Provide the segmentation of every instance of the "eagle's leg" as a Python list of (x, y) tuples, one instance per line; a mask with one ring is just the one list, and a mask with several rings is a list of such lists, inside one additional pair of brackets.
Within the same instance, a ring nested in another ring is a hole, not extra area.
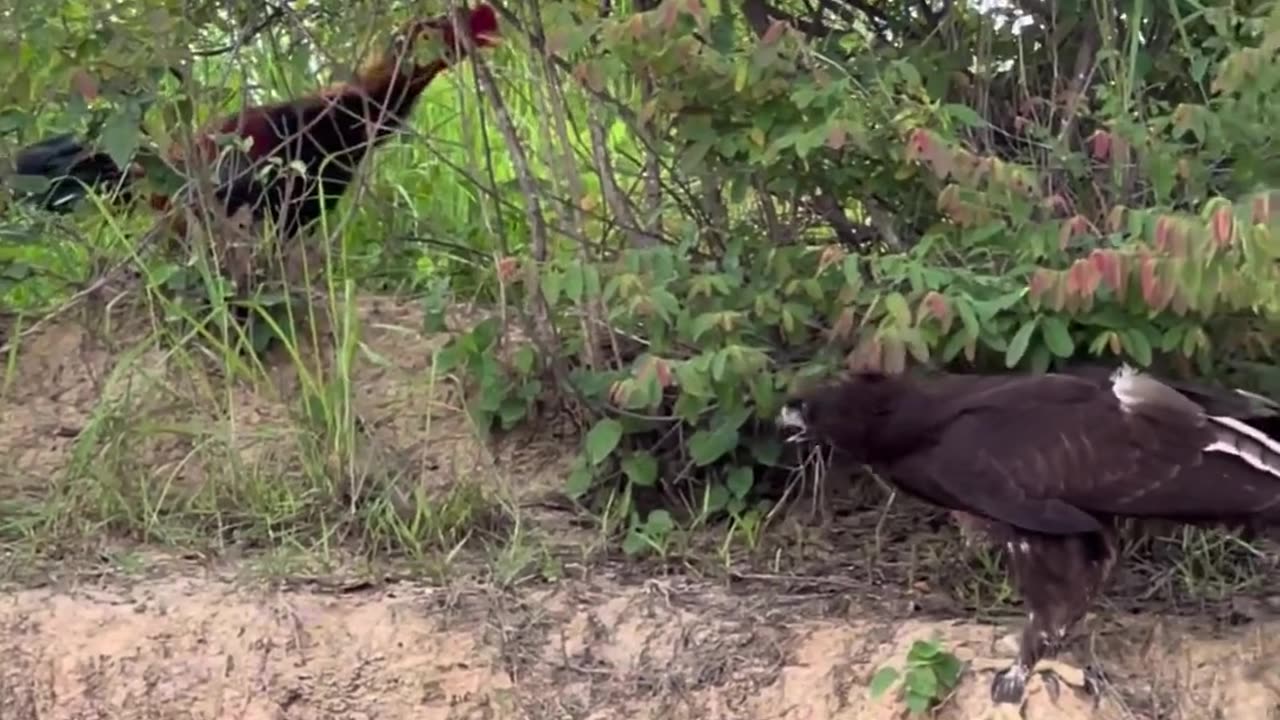
[(1017, 660), (1007, 668), (996, 673), (991, 685), (991, 697), (993, 702), (999, 704), (1004, 703), (1020, 705), (1023, 699), (1027, 680), (1048, 650), (1048, 632), (1044, 622), (1046, 615), (1033, 610), (1029, 613), (1027, 622), (1022, 633)]
[(1023, 631), (1017, 661), (996, 676), (992, 685), (992, 700), (997, 703), (1020, 703), (1029, 677), (1034, 673), (1042, 673), (1049, 693), (1056, 698), (1059, 693), (1058, 680), (1083, 689), (1099, 698), (1102, 681), (1101, 673), (1095, 668), (1077, 668), (1053, 659), (1070, 630), (1085, 614), (1108, 577), (1116, 555), (1114, 536), (1107, 532), (1088, 536), (1059, 536), (1027, 535), (1007, 544), (1011, 569), (1028, 609), (1028, 621)]

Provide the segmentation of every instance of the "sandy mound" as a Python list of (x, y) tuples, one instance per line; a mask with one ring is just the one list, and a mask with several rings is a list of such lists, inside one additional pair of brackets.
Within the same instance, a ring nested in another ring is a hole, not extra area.
[[(558, 718), (733, 718), (737, 720), (875, 720), (896, 717), (896, 706), (867, 700), (866, 682), (882, 663), (900, 663), (912, 641), (937, 635), (960, 658), (1003, 656), (999, 629), (969, 623), (877, 620), (853, 607), (833, 616), (831, 597), (780, 595), (759, 587), (732, 593), (701, 582), (672, 578), (629, 584), (614, 580), (574, 581), (517, 591), (398, 586), (361, 594), (239, 589), (228, 580), (188, 575), (108, 588), (21, 591), (0, 604), (0, 696), (7, 698), (7, 718), (352, 718), (405, 719)], [(1114, 688), (1097, 711), (1067, 687), (1056, 703), (1034, 684), (1025, 715), (1033, 720), (1092, 718), (1220, 718), (1262, 720), (1278, 716), (1280, 670), (1274, 662), (1279, 624), (1267, 624), (1209, 640), (1150, 625), (1146, 642), (1106, 651)], [(968, 673), (938, 717), (956, 720), (988, 717), (987, 673)]]

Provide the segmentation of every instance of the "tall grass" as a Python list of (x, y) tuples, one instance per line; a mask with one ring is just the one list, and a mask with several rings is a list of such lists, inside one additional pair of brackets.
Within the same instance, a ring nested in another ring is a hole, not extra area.
[[(407, 561), (438, 572), (474, 541), (503, 548), (496, 556), (537, 558), (537, 553), (511, 550), (509, 539), (528, 543), (509, 484), (474, 436), (453, 453), (437, 453), (436, 467), (428, 472), (402, 449), (377, 441), (364, 425), (395, 418), (356, 416), (362, 371), (396, 365), (397, 344), (371, 345), (362, 321), (384, 322), (381, 332), (411, 337), (424, 331), (411, 312), (386, 319), (359, 311), (361, 294), (398, 295), (402, 309), (444, 281), (452, 298), (496, 297), (492, 280), (496, 254), (522, 252), (528, 240), (513, 168), (468, 63), (437, 77), (420, 101), (406, 134), (374, 153), (358, 186), (310, 239), (324, 247), (314, 286), (300, 288), (313, 302), (257, 316), (279, 337), (278, 349), (264, 356), (245, 351), (250, 343), (217, 315), (181, 305), (157, 287), (176, 271), (171, 261), (138, 246), (151, 222), (146, 210), (130, 214), (100, 201), (71, 218), (67, 241), (46, 224), (44, 246), (21, 248), (26, 263), (68, 277), (66, 285), (37, 281), (11, 291), (8, 301), (30, 307), (55, 307), (104, 267), (123, 263), (145, 279), (143, 289), (103, 311), (96, 296), (45, 327), (112, 321), (113, 357), (99, 368), (108, 374), (54, 477), (38, 479), (22, 467), (0, 476), (0, 484), (23, 489), (0, 513), (0, 539), (13, 561), (138, 541), (218, 553), (233, 547), (293, 557), (279, 567), (330, 566), (351, 554)], [(205, 61), (194, 75), (224, 88), (202, 98), (195, 115), (203, 119), (235, 107), (222, 102), (251, 86), (255, 102), (288, 97), (313, 87), (320, 62), (265, 35), (236, 56)], [(516, 36), (507, 47), (486, 57), (500, 79), (519, 132), (543, 171), (548, 167), (531, 66)], [(457, 422), (442, 441), (431, 418), (466, 417), (458, 403), (442, 398), (451, 379), (433, 369), (430, 341), (407, 344), (425, 357), (402, 381), (419, 404), (413, 414), (425, 419), (416, 447), (459, 442)], [(11, 388), (0, 400), (0, 414), (16, 418), (35, 368), (26, 362), (28, 349), (41, 353), (42, 332), (12, 338)], [(427, 472), (459, 478), (428, 491), (414, 474)], [(203, 271), (206, 293), (219, 294), (211, 273)]]

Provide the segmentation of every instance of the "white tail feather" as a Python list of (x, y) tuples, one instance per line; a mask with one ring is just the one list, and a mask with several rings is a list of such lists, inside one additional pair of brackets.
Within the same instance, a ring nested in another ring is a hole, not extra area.
[(1209, 420), (1228, 430), (1227, 432), (1220, 432), (1217, 440), (1204, 448), (1204, 452), (1220, 452), (1237, 456), (1255, 468), (1280, 478), (1280, 443), (1259, 430), (1237, 419), (1217, 416), (1208, 416)]

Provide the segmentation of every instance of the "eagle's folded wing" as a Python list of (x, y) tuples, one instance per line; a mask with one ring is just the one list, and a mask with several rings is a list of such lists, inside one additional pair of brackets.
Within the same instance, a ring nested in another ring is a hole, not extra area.
[(1153, 429), (1119, 413), (1113, 404), (1087, 402), (1047, 406), (1031, 416), (1022, 409), (993, 405), (973, 410), (946, 426), (929, 449), (898, 461), (891, 472), (903, 486), (945, 506), (955, 507), (1029, 531), (1058, 535), (1101, 530), (1096, 514), (1123, 512), (1116, 501), (1168, 480), (1201, 462), (1200, 437), (1178, 426)]
[(947, 425), (929, 450), (901, 459), (894, 469), (895, 477), (927, 498), (1029, 531), (1058, 535), (1097, 529), (1100, 516), (1156, 517), (1194, 521), (1228, 520), (1269, 512), (1280, 514), (1280, 443), (1239, 422), (1211, 416), (1160, 415), (1150, 411), (1130, 413), (1101, 401), (1047, 406), (1036, 415), (997, 406), (983, 407)]

